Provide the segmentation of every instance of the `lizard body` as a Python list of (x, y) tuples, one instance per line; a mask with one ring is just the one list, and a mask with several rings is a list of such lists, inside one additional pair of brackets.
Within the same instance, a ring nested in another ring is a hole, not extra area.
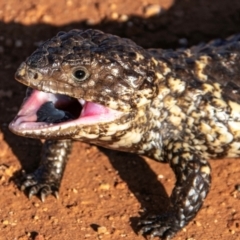
[(170, 198), (172, 205), (166, 214), (149, 218), (141, 223), (142, 233), (169, 239), (195, 216), (200, 208), (209, 190), (211, 179), (211, 169), (207, 160), (211, 158), (240, 157), (240, 35), (236, 35), (226, 40), (216, 40), (206, 44), (182, 50), (144, 49), (129, 40), (91, 29), (89, 30), (73, 30), (67, 33), (63, 32), (42, 44), (19, 68), (16, 74), (16, 79), (29, 87), (26, 98), (17, 116), (10, 124), (10, 130), (19, 135), (27, 137), (47, 139), (40, 167), (35, 173), (27, 175), (22, 188), (30, 187), (29, 196), (39, 193), (43, 199), (49, 194), (53, 193), (57, 194), (69, 151), (71, 139), (78, 140), (117, 150), (132, 152), (148, 156), (158, 161), (169, 163), (176, 176), (176, 183)]

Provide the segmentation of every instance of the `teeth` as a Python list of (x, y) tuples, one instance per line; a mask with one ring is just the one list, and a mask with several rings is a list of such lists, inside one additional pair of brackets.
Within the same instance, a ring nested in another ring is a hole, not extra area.
[(82, 108), (85, 104), (87, 102), (83, 99), (78, 99), (78, 100), (82, 106)]

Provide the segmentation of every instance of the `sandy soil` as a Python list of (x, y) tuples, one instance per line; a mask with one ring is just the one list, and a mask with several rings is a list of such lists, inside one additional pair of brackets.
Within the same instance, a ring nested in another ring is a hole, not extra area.
[[(98, 28), (111, 33), (130, 38), (145, 47), (177, 48), (182, 44), (192, 45), (220, 37), (226, 37), (240, 31), (240, 0), (181, 0), (177, 1), (169, 0), (140, 0), (136, 1), (128, 0), (124, 1), (116, 0), (61, 0), (57, 1), (51, 0), (27, 0), (23, 1), (15, 0), (1, 0), (0, 5), (0, 186), (0, 240), (58, 240), (87, 239), (91, 240), (108, 239), (120, 240), (145, 239), (137, 234), (137, 223), (139, 218), (146, 209), (151, 213), (163, 212), (169, 202), (168, 196), (171, 192), (175, 179), (170, 167), (136, 155), (105, 150), (79, 142), (75, 143), (69, 160), (60, 191), (59, 201), (50, 195), (43, 204), (36, 196), (29, 200), (24, 193), (18, 189), (20, 171), (23, 167), (29, 173), (37, 167), (40, 158), (41, 144), (39, 140), (27, 139), (13, 135), (8, 129), (8, 124), (14, 117), (21, 103), (25, 93), (25, 87), (15, 81), (14, 76), (17, 67), (36, 47), (40, 42), (49, 38), (61, 30), (69, 30), (73, 28)], [(240, 194), (235, 191), (235, 184), (239, 183), (240, 169), (239, 161), (235, 160), (210, 161), (213, 169), (211, 191), (197, 217), (173, 239), (180, 240), (214, 239), (235, 240), (240, 238), (240, 206), (239, 202)]]

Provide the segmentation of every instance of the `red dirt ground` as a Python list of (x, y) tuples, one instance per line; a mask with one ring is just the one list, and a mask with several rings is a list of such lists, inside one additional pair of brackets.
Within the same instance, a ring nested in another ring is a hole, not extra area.
[[(23, 0), (1, 0), (0, 5), (0, 185), (0, 240), (72, 240), (87, 239), (91, 240), (108, 239), (144, 240), (142, 236), (137, 235), (137, 222), (142, 212), (147, 209), (149, 213), (163, 212), (169, 202), (168, 196), (171, 192), (175, 179), (170, 167), (136, 155), (101, 149), (84, 143), (76, 142), (69, 160), (60, 191), (59, 201), (50, 195), (43, 204), (36, 196), (29, 200), (24, 193), (17, 188), (20, 168), (24, 168), (28, 172), (33, 171), (37, 166), (40, 158), (41, 144), (40, 140), (34, 140), (16, 136), (8, 130), (8, 124), (14, 117), (20, 106), (25, 93), (25, 87), (14, 80), (14, 73), (19, 65), (36, 47), (38, 43), (51, 37), (61, 30), (69, 30), (73, 28), (97, 28), (111, 33), (130, 38), (145, 47), (177, 48), (182, 43), (187, 42), (189, 46), (220, 37), (226, 37), (240, 31), (240, 0), (177, 0), (140, 0), (136, 1), (128, 0), (124, 1), (116, 0), (61, 0), (57, 1), (51, 0)], [(239, 183), (240, 169), (239, 160), (222, 160), (220, 161), (210, 161), (213, 170), (211, 191), (197, 217), (173, 239), (180, 240), (218, 239), (235, 240), (240, 239), (240, 193), (236, 192), (234, 186)]]

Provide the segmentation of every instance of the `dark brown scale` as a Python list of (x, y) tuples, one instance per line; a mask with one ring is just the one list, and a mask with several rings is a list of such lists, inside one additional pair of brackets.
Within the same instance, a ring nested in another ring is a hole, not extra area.
[[(70, 126), (60, 131), (54, 130), (27, 133), (20, 130), (17, 134), (33, 138), (64, 139), (75, 139), (118, 150), (139, 153), (150, 157), (158, 161), (169, 163), (176, 176), (176, 183), (171, 195), (171, 206), (165, 213), (148, 218), (140, 223), (142, 233), (166, 239), (170, 239), (190, 221), (194, 218), (201, 207), (211, 185), (211, 169), (207, 159), (212, 158), (236, 157), (240, 156), (240, 131), (237, 127), (240, 123), (240, 35), (236, 35), (226, 40), (220, 39), (188, 49), (172, 50), (153, 49), (145, 50), (130, 40), (107, 34), (97, 30), (74, 30), (67, 33), (61, 32), (55, 37), (47, 41), (34, 52), (19, 69), (16, 74), (17, 80), (37, 90), (68, 95), (74, 98), (95, 102), (124, 113), (122, 117), (118, 118), (112, 122), (85, 126)], [(47, 195), (58, 190), (63, 171), (66, 163), (70, 140), (54, 140), (45, 142), (45, 152), (41, 166), (36, 172), (26, 177), (23, 188), (30, 187), (30, 195), (40, 193), (43, 198)], [(84, 81), (78, 81), (72, 75), (76, 67), (85, 67), (89, 72), (89, 77)], [(96, 138), (88, 138), (88, 134), (95, 134)], [(61, 167), (58, 173), (53, 163)], [(52, 110), (53, 115), (57, 110)]]

